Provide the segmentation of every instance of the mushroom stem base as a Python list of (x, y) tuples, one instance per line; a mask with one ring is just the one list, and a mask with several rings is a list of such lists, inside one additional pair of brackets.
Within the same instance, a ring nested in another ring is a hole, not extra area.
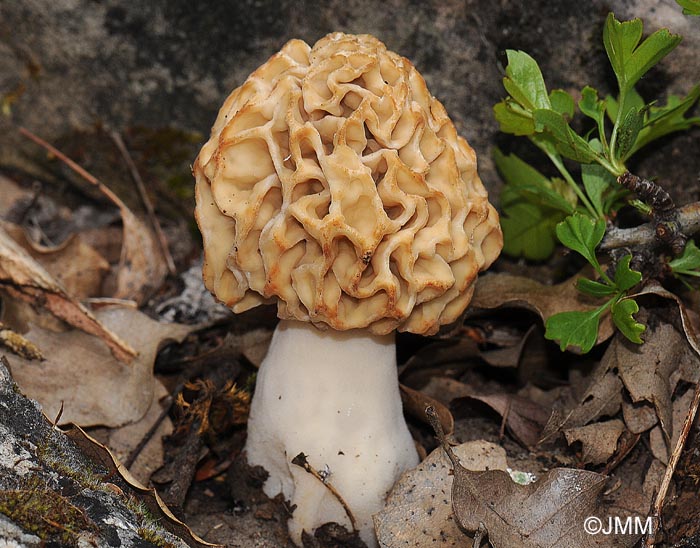
[(351, 530), (351, 522), (340, 502), (323, 483), (302, 468), (291, 463), (293, 458), (303, 452), (311, 466), (322, 474), (328, 473), (327, 480), (337, 491), (353, 513), (361, 538), (370, 546), (376, 546), (372, 516), (383, 507), (386, 495), (402, 472), (418, 463), (417, 451), (404, 419), (398, 384), (394, 335), (377, 336), (358, 331), (321, 331), (311, 325), (293, 321), (282, 321), (276, 330), (268, 353), (259, 370), (248, 426), (247, 456), (249, 464), (262, 466), (270, 474), (263, 488), (269, 497), (281, 493), (296, 507), (288, 525), (293, 542), (301, 546), (301, 531), (311, 532), (324, 523), (336, 522)]

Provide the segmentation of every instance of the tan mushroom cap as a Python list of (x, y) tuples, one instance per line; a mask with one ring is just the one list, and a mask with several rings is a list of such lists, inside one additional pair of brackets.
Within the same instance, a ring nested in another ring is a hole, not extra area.
[(441, 324), (454, 322), (469, 304), (478, 272), (488, 267), (499, 255), (503, 243), (498, 217), (477, 174), (475, 152), (455, 129), (442, 104), (430, 94), (422, 77), (408, 60), (392, 52), (373, 36), (333, 33), (318, 41), (312, 48), (299, 39), (290, 41), (226, 98), (211, 132), (195, 163), (197, 217), (205, 248), (204, 282), (211, 292), (237, 313), (264, 303), (277, 303), (279, 318), (308, 321), (338, 330), (366, 328), (379, 335), (397, 329), (422, 334), (435, 333)]

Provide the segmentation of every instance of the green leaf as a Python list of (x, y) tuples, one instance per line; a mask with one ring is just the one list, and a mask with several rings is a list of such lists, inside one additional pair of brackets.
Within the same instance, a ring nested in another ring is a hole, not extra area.
[(657, 139), (671, 133), (688, 129), (694, 125), (700, 125), (700, 117), (685, 118), (685, 114), (700, 99), (700, 85), (696, 85), (684, 98), (673, 95), (670, 96), (666, 105), (662, 107), (650, 106), (644, 126), (640, 132), (633, 152), (638, 150)]
[(645, 330), (646, 326), (638, 322), (634, 319), (633, 315), (640, 311), (638, 305), (632, 298), (624, 298), (614, 303), (611, 310), (613, 322), (626, 338), (635, 343), (642, 345), (643, 341), (640, 336)]
[(502, 132), (519, 136), (530, 135), (535, 133), (535, 125), (531, 115), (527, 112), (519, 105), (511, 100), (504, 100), (494, 106), (494, 114)]
[(546, 329), (545, 334), (546, 339), (560, 342), (560, 349), (563, 351), (570, 347), (578, 347), (582, 353), (586, 353), (590, 351), (595, 344), (597, 339), (600, 317), (603, 311), (607, 308), (607, 304), (597, 310), (589, 311), (572, 311), (559, 313), (551, 316), (546, 320), (545, 325)]
[[(634, 108), (641, 111), (646, 105), (646, 103), (640, 94), (636, 90), (634, 87), (627, 91), (625, 96), (623, 117), (629, 109)], [(608, 116), (612, 122), (615, 122), (619, 105), (618, 100), (608, 94), (605, 100), (607, 112)]]
[(537, 62), (525, 52), (512, 50), (507, 50), (508, 64), (506, 68), (506, 76), (503, 80), (503, 86), (514, 100), (527, 110), (531, 111), (540, 108), (551, 108), (544, 80)]
[(676, 0), (677, 4), (683, 8), (683, 14), (693, 16), (700, 16), (700, 0)]
[(596, 123), (601, 140), (605, 138), (605, 119), (606, 105), (605, 101), (599, 99), (597, 90), (589, 86), (583, 88), (581, 93), (582, 97), (578, 104), (579, 108), (583, 114), (593, 119)]
[(581, 166), (581, 172), (583, 185), (588, 196), (596, 211), (602, 217), (606, 213), (603, 201), (603, 195), (605, 191), (615, 186), (615, 177), (607, 170), (603, 167), (597, 164), (585, 164)]
[(677, 35), (673, 35), (666, 29), (661, 29), (653, 33), (640, 44), (643, 28), (642, 20), (636, 19), (625, 22), (618, 22), (611, 12), (607, 18), (604, 28), (603, 37), (605, 49), (617, 78), (621, 93), (624, 93), (633, 87), (642, 76), (680, 43), (681, 37)]
[(565, 91), (557, 88), (550, 93), (549, 98), (552, 110), (561, 114), (567, 119), (571, 119), (574, 115), (575, 109), (575, 103), (573, 97)]
[(595, 254), (595, 249), (601, 241), (605, 233), (605, 221), (601, 220), (595, 220), (587, 216), (577, 213), (573, 215), (569, 216), (556, 226), (556, 234), (560, 241), (566, 246), (582, 255), (591, 264), (599, 271), (600, 267)]
[(607, 284), (591, 280), (587, 278), (578, 278), (576, 285), (577, 289), (582, 292), (595, 297), (606, 297), (617, 293), (616, 288)]
[(639, 283), (642, 278), (641, 272), (630, 269), (630, 262), (632, 258), (632, 255), (626, 255), (618, 262), (614, 277), (615, 284), (620, 292), (624, 292), (630, 289)]
[(583, 114), (591, 118), (597, 122), (601, 121), (605, 112), (605, 102), (599, 99), (597, 89), (587, 86), (583, 88), (581, 93), (582, 97), (578, 104), (579, 108)]
[(501, 220), (501, 225), (504, 235), (504, 253), (517, 257), (521, 256), (531, 260), (543, 260), (548, 258), (554, 250), (556, 243), (554, 232), (556, 224), (561, 220), (563, 214), (553, 210), (544, 209), (535, 204), (524, 202), (504, 208), (504, 215)]
[(677, 275), (680, 274), (700, 276), (700, 250), (691, 239), (686, 245), (682, 255), (674, 259), (668, 263), (673, 273)]
[(550, 109), (538, 109), (533, 112), (536, 131), (545, 130), (555, 141), (556, 150), (564, 156), (580, 163), (588, 163), (593, 161), (597, 158), (597, 154), (592, 150), (587, 141), (574, 132), (561, 114)]
[(501, 198), (502, 207), (507, 207), (523, 197), (528, 201), (559, 210), (568, 214), (574, 213), (576, 203), (572, 204), (554, 188), (551, 181), (534, 168), (513, 154), (506, 156), (498, 149), (494, 149), (494, 158), (496, 167), (507, 183), (507, 192)]
[(623, 160), (627, 158), (633, 149), (644, 122), (644, 109), (639, 110), (633, 106), (627, 111), (621, 124), (618, 129), (617, 144), (614, 153), (616, 158)]

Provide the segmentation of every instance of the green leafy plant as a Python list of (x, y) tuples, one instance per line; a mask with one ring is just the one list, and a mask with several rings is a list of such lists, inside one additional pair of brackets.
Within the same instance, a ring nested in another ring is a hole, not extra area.
[[(548, 157), (558, 176), (548, 177), (515, 155), (495, 150), (495, 163), (505, 181), (501, 202), (505, 253), (533, 260), (544, 260), (552, 254), (558, 241), (584, 257), (593, 266), (599, 280), (580, 279), (577, 286), (580, 291), (604, 300), (600, 308), (590, 312), (572, 311), (551, 316), (546, 323), (546, 337), (559, 341), (562, 350), (574, 345), (586, 353), (595, 344), (600, 317), (610, 310), (615, 325), (630, 340), (640, 343), (644, 326), (633, 320), (639, 306), (628, 294), (642, 279), (641, 273), (630, 268), (632, 256), (628, 255), (609, 267), (612, 277), (600, 264), (595, 253), (605, 234), (606, 224), (626, 202), (646, 214), (653, 214), (654, 204), (635, 199), (619, 181), (640, 180), (628, 173), (627, 163), (634, 154), (657, 139), (700, 123), (700, 118), (686, 116), (700, 97), (700, 85), (696, 85), (685, 97), (672, 95), (662, 107), (656, 101), (646, 102), (635, 89), (635, 84), (680, 43), (681, 37), (661, 28), (643, 40), (643, 23), (638, 19), (621, 23), (610, 13), (603, 29), (603, 44), (617, 80), (618, 95), (600, 98), (598, 91), (589, 85), (581, 89), (579, 101), (563, 90), (548, 90), (537, 62), (525, 52), (510, 50), (503, 84), (508, 96), (493, 108), (502, 132), (525, 137)], [(681, 272), (684, 263), (670, 263), (672, 271), (680, 275), (700, 275), (700, 264)], [(570, 125), (578, 111), (591, 127), (581, 134)], [(692, 258), (700, 261), (700, 250)]]
[(700, 16), (700, 0), (676, 0), (677, 4), (683, 8), (683, 14), (687, 15), (696, 16)]

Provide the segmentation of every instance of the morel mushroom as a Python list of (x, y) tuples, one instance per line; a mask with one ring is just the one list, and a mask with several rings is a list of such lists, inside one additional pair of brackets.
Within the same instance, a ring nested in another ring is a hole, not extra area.
[(417, 453), (403, 417), (397, 378), (394, 330), (433, 335), (441, 325), (456, 321), (470, 301), (477, 275), (497, 258), (503, 244), (498, 217), (478, 176), (474, 151), (457, 133), (442, 104), (430, 94), (422, 77), (408, 60), (388, 50), (373, 36), (333, 33), (311, 47), (299, 40), (290, 41), (228, 96), (195, 163), (197, 216), (205, 247), (204, 281), (213, 294), (237, 313), (264, 303), (276, 303), (281, 320), (259, 371), (248, 426), (247, 457), (250, 464), (263, 466), (270, 474), (263, 489), (271, 497), (281, 492), (296, 507), (289, 525), (291, 537), (299, 545), (302, 533), (332, 521), (351, 527), (348, 513), (326, 485), (290, 461), (303, 452), (312, 468), (321, 471), (347, 505), (365, 542), (376, 545), (371, 515), (381, 509), (386, 494), (401, 473), (418, 463)]

